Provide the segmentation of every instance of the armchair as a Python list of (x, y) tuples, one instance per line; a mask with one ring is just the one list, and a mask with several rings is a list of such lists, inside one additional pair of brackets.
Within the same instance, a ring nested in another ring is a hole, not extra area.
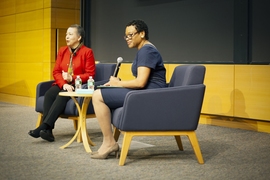
[(189, 139), (199, 163), (203, 164), (204, 162), (198, 142), (195, 132), (197, 128), (205, 91), (205, 85), (203, 84), (205, 72), (205, 67), (201, 65), (182, 65), (175, 68), (173, 75), (167, 88), (143, 90), (131, 91), (126, 96), (123, 107), (115, 109), (112, 114), (112, 124), (114, 128), (114, 138), (118, 141), (121, 132), (124, 135), (119, 163), (120, 166), (124, 165), (130, 144), (133, 136), (174, 136), (176, 140), (179, 150), (183, 150), (183, 148), (180, 136), (183, 135), (188, 136)]
[[(38, 119), (36, 123), (36, 127), (38, 127), (41, 123), (43, 114), (43, 105), (45, 92), (49, 89), (54, 81), (55, 80), (50, 80), (52, 81), (48, 81), (42, 82), (37, 85), (36, 92), (36, 104), (35, 109), (37, 113), (38, 111)], [(108, 80), (115, 70), (116, 64), (108, 64), (98, 63), (100, 64), (96, 64), (95, 85), (100, 85), (104, 83)], [(67, 103), (64, 111), (62, 115), (60, 115), (61, 118), (65, 118), (73, 120), (74, 124), (74, 128), (77, 129), (78, 115), (79, 117), (78, 111), (74, 102), (71, 98)], [(91, 118), (95, 117), (95, 116), (93, 108), (90, 101), (88, 108), (86, 118)], [(80, 105), (81, 105), (83, 101), (83, 97), (78, 97), (77, 100)], [(84, 86), (83, 84), (83, 88), (87, 88), (86, 83)]]

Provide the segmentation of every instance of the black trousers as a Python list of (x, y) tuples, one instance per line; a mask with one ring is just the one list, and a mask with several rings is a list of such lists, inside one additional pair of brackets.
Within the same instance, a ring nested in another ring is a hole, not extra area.
[(71, 98), (67, 96), (58, 96), (59, 92), (66, 91), (61, 89), (56, 85), (54, 86), (53, 86), (46, 92), (44, 97), (43, 112), (43, 117), (42, 122), (47, 124), (53, 129), (56, 121), (60, 115), (61, 114), (62, 114), (66, 106), (66, 104)]
[[(54, 86), (53, 86), (46, 92), (44, 96), (43, 113), (43, 117), (42, 122), (48, 124), (53, 130), (54, 126), (54, 125), (58, 118), (64, 111), (67, 103), (71, 98), (72, 97), (64, 96), (58, 96), (59, 92), (66, 92), (66, 90), (61, 89), (56, 85)], [(95, 90), (97, 85), (102, 85), (110, 80), (105, 80), (101, 81), (95, 82)], [(92, 109), (93, 109), (92, 103), (92, 99), (91, 102), (89, 104), (90, 108), (92, 105)], [(91, 111), (93, 111), (94, 114), (94, 110)]]

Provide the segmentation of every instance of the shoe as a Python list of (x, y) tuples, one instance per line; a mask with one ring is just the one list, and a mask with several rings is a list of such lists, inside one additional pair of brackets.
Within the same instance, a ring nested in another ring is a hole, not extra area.
[[(95, 152), (91, 152), (90, 155), (98, 154), (98, 151), (93, 151)], [(110, 155), (114, 152), (112, 152), (108, 155)]]
[(95, 151), (90, 153), (91, 155), (98, 154), (98, 151)]
[(39, 138), (40, 136), (40, 135), (35, 133), (34, 130), (30, 130), (28, 133), (29, 135), (35, 138)]
[(55, 139), (53, 135), (50, 131), (46, 130), (41, 130), (40, 132), (40, 136), (41, 138), (50, 142), (53, 142)]
[(109, 155), (110, 153), (115, 152), (115, 155), (117, 159), (119, 155), (119, 146), (116, 142), (107, 152), (103, 154), (99, 154), (98, 152), (92, 152), (90, 156), (92, 159), (106, 159)]

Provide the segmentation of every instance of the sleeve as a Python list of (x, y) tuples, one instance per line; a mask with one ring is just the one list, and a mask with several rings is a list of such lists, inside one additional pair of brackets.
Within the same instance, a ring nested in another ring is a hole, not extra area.
[(55, 80), (55, 83), (60, 87), (58, 88), (62, 88), (64, 84), (68, 83), (63, 79), (62, 74), (62, 70), (63, 70), (61, 66), (63, 60), (64, 52), (64, 48), (60, 48), (58, 53), (55, 65), (53, 71), (53, 76)]
[(138, 54), (138, 59), (137, 66), (140, 67), (138, 66), (143, 66), (148, 67), (152, 69), (155, 69), (157, 63), (156, 59), (157, 53), (155, 49), (151, 47), (145, 47), (141, 49)]

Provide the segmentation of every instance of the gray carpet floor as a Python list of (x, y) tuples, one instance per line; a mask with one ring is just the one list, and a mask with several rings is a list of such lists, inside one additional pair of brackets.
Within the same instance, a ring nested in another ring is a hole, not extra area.
[[(221, 180), (242, 179), (246, 180), (261, 179), (270, 179), (270, 134), (237, 129), (233, 129), (221, 127), (200, 124), (197, 130), (197, 135), (201, 149), (205, 162), (203, 165), (198, 164), (190, 143), (186, 137), (182, 137), (184, 151), (178, 151), (174, 137), (134, 137), (128, 155), (125, 166), (118, 166), (119, 159), (116, 159), (112, 156), (105, 160), (93, 160), (85, 151), (82, 144), (75, 142), (65, 149), (58, 148), (68, 142), (74, 134), (74, 130), (72, 121), (64, 119), (58, 119), (54, 132), (56, 141), (51, 143), (38, 138), (34, 139), (27, 134), (30, 129), (34, 129), (37, 118), (37, 114), (33, 107), (28, 107), (0, 102), (0, 180), (27, 179), (34, 180), (38, 179), (42, 180), (53, 179), (74, 179), (78, 180), (89, 179), (107, 179), (111, 180), (118, 179), (185, 179), (185, 180), (202, 179), (208, 180), (210, 179)], [(96, 119), (87, 119), (87, 127), (89, 135), (96, 146), (90, 147), (93, 151), (97, 150), (101, 143), (102, 139), (102, 135)], [(121, 134), (119, 142), (121, 144), (122, 135)]]

